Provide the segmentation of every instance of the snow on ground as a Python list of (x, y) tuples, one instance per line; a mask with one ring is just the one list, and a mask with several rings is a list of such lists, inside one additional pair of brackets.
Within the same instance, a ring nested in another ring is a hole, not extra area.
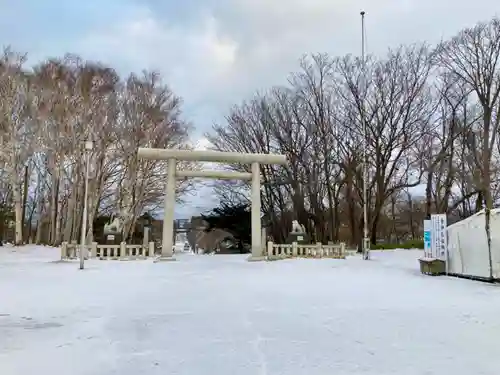
[(0, 247), (0, 375), (117, 374), (123, 375), (152, 374), (284, 375), (371, 374), (421, 375), (426, 374), (498, 374), (500, 363), (497, 346), (500, 335), (500, 289), (494, 285), (452, 278), (422, 276), (418, 270), (419, 251), (373, 252), (373, 261), (364, 261), (355, 257), (344, 260), (295, 260), (249, 263), (240, 255), (199, 256), (190, 254), (178, 255), (179, 261), (155, 264), (150, 261), (87, 261), (87, 270), (79, 271), (77, 263), (53, 263), (59, 256), (58, 249), (27, 247), (15, 251)]

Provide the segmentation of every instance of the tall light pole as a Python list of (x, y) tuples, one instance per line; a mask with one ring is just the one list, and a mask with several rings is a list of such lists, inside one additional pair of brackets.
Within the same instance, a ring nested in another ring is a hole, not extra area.
[(85, 143), (85, 180), (84, 199), (84, 203), (82, 223), (81, 233), (80, 256), (80, 270), (84, 270), (84, 261), (87, 254), (86, 240), (87, 222), (88, 216), (87, 212), (88, 190), (89, 172), (90, 158), (90, 154), (93, 148), (93, 143), (88, 139)]
[[(336, 206), (333, 214), (331, 211), (334, 208), (330, 207), (330, 213), (334, 219), (332, 225), (330, 236), (331, 234), (331, 241), (340, 241), (336, 236), (336, 229), (340, 224), (338, 220), (337, 213), (339, 212), (338, 207), (338, 203), (337, 194), (339, 191), (338, 180), (340, 177), (340, 171), (338, 175), (337, 173), (335, 179), (333, 186), (333, 198)], [(334, 148), (336, 157), (336, 161), (340, 167), (339, 157), (340, 153), (338, 138), (339, 134), (338, 127), (338, 123), (336, 120), (334, 131)]]
[(363, 249), (362, 247), (363, 255), (363, 259), (366, 260), (370, 259), (370, 251), (369, 249), (370, 245), (368, 235), (368, 193), (367, 189), (368, 179), (367, 152), (367, 128), (365, 110), (365, 103), (367, 87), (366, 72), (365, 42), (365, 11), (360, 11), (361, 19), (361, 43), (362, 83), (363, 81), (362, 90), (362, 108), (361, 112), (363, 144), (363, 212), (364, 226)]

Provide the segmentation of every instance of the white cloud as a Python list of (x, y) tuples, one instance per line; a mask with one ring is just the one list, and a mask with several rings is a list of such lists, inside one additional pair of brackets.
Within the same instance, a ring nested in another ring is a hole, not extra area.
[(125, 18), (88, 33), (75, 48), (86, 56), (100, 59), (113, 65), (117, 63), (126, 69), (134, 70), (145, 69), (156, 69), (161, 71), (167, 83), (171, 85), (175, 91), (190, 101), (202, 100), (209, 90), (220, 96), (224, 90), (233, 69), (239, 44), (229, 38), (221, 35), (218, 31), (217, 21), (211, 16), (205, 16), (197, 27), (187, 30), (156, 18), (147, 8), (138, 8), (135, 12), (126, 14)]

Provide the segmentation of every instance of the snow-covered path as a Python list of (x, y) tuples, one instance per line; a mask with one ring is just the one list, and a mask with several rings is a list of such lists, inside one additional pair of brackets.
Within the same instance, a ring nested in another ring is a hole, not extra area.
[(0, 375), (159, 374), (275, 375), (380, 374), (414, 375), (433, 374), (475, 375), (499, 373), (498, 343), (500, 336), (500, 288), (494, 285), (443, 277), (432, 278), (420, 275), (417, 268), (418, 251), (375, 253), (370, 263), (353, 257), (347, 260), (293, 260), (263, 263), (247, 263), (244, 256), (205, 256), (181, 255), (178, 262), (153, 264), (149, 261), (124, 262), (89, 261), (85, 271), (78, 271), (76, 263), (57, 264), (49, 262), (58, 258), (57, 250), (46, 248), (23, 248), (14, 253), (7, 248), (0, 248)]

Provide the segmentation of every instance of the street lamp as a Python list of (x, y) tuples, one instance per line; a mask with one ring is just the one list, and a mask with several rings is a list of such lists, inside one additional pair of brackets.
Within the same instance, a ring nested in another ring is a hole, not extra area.
[(366, 69), (365, 46), (365, 11), (360, 11), (361, 19), (361, 32), (362, 36), (361, 40), (362, 66), (362, 79), (363, 83), (362, 92), (362, 111), (361, 111), (363, 135), (363, 206), (364, 228), (363, 243), (362, 248), (364, 261), (370, 259), (368, 231), (368, 199), (367, 186), (368, 180), (367, 153), (367, 131), (365, 109), (365, 99), (367, 86), (366, 79)]
[(87, 252), (86, 243), (85, 245), (87, 226), (87, 212), (88, 190), (89, 173), (90, 155), (93, 148), (93, 142), (88, 139), (85, 143), (85, 180), (84, 199), (84, 203), (82, 223), (81, 237), (80, 252), (80, 270), (84, 270), (84, 262)]

